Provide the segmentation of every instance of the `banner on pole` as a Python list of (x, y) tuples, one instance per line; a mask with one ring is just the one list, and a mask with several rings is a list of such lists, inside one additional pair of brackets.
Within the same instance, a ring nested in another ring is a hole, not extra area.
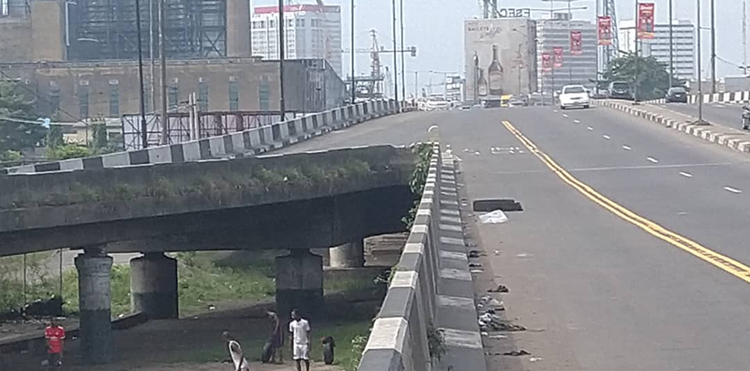
[(571, 31), (570, 34), (570, 46), (571, 54), (574, 55), (578, 55), (582, 54), (582, 35), (581, 31)]
[(558, 68), (563, 66), (563, 55), (564, 51), (563, 47), (554, 47), (553, 50), (554, 58), (554, 62), (553, 64), (555, 68)]
[(549, 53), (546, 52), (542, 53), (542, 70), (546, 72), (551, 71), (552, 67), (552, 57)]
[(638, 31), (637, 29), (639, 39), (654, 39), (655, 15), (655, 7), (654, 3), (640, 3), (638, 7)]
[(598, 16), (598, 45), (607, 46), (612, 45), (612, 20), (610, 16)]

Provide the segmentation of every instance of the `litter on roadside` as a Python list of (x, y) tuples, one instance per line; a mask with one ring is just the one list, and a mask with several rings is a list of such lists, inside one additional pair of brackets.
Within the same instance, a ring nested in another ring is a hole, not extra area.
[(507, 222), (508, 218), (505, 213), (501, 210), (495, 210), (481, 215), (480, 214), (479, 219), (482, 224), (499, 224)]

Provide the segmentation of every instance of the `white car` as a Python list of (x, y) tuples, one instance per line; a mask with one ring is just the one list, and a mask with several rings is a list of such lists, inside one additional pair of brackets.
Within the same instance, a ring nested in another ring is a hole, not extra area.
[(589, 94), (585, 87), (581, 85), (568, 85), (564, 86), (559, 96), (560, 108), (564, 110), (564, 109), (576, 107), (589, 108), (590, 106), (590, 99)]

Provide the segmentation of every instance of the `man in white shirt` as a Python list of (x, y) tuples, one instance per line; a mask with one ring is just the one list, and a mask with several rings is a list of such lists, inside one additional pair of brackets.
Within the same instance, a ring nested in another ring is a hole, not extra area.
[(289, 325), (289, 331), (291, 335), (291, 343), (293, 358), (296, 364), (297, 371), (302, 371), (301, 366), (303, 361), (305, 365), (305, 371), (309, 371), (310, 367), (309, 355), (310, 347), (310, 335), (311, 329), (308, 321), (302, 318), (298, 310), (294, 309), (291, 313), (292, 320)]
[(222, 336), (227, 343), (231, 358), (234, 364), (235, 371), (250, 371), (249, 365), (244, 355), (241, 347), (239, 343), (228, 331), (223, 331)]

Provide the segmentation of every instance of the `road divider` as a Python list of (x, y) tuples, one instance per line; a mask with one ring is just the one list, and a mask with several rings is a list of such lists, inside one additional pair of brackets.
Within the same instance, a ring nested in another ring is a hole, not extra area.
[(503, 121), (503, 125), (510, 132), (558, 177), (585, 197), (622, 219), (638, 227), (647, 233), (672, 245), (724, 271), (750, 284), (750, 267), (740, 262), (706, 247), (690, 239), (665, 228), (650, 220), (635, 213), (601, 194), (586, 184), (580, 181), (569, 173), (527, 138), (508, 121)]

